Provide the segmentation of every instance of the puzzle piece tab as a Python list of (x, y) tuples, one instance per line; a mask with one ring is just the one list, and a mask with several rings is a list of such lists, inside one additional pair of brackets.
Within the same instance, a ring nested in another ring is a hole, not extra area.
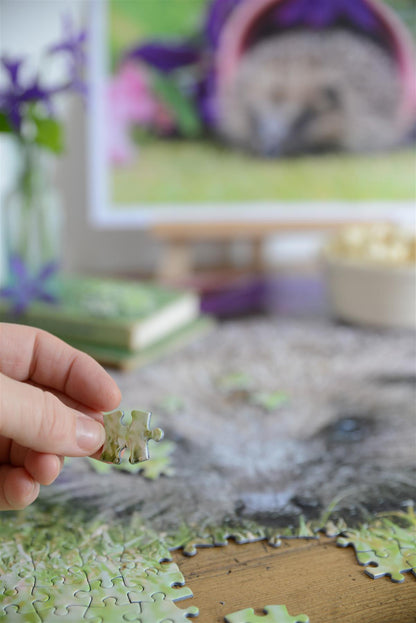
[(89, 607), (83, 617), (90, 623), (111, 623), (129, 621), (139, 621), (140, 613), (140, 608), (139, 604), (135, 603), (126, 604), (122, 606), (116, 605), (116, 600), (111, 597), (107, 597), (101, 606), (93, 606)]
[(161, 593), (153, 595), (153, 602), (142, 602), (140, 605), (141, 608), (140, 623), (160, 623), (164, 622), (175, 623), (189, 623), (189, 618), (198, 616), (199, 612), (198, 608), (194, 606), (189, 607), (186, 610), (178, 608), (175, 603), (168, 599), (165, 599), (165, 595)]
[(296, 616), (290, 616), (285, 605), (269, 605), (264, 608), (265, 616), (256, 616), (253, 608), (248, 608), (225, 616), (226, 623), (309, 623), (309, 619), (307, 615), (303, 614)]
[(101, 457), (102, 461), (113, 463), (120, 464), (123, 450), (128, 449), (130, 454), (129, 459), (130, 464), (148, 460), (149, 458), (148, 444), (149, 440), (160, 441), (163, 437), (163, 431), (159, 428), (151, 430), (150, 425), (151, 413), (137, 410), (131, 410), (131, 420), (130, 424), (124, 424), (125, 412), (120, 410), (104, 415), (104, 424), (106, 432), (106, 439)]
[(175, 601), (179, 601), (193, 597), (193, 593), (189, 587), (185, 586), (185, 581), (184, 577), (175, 563), (169, 563), (165, 566), (170, 570), (164, 570), (160, 575), (156, 569), (147, 569), (145, 577), (142, 575), (137, 578), (135, 590), (129, 592), (129, 599), (133, 602), (141, 602), (153, 601), (153, 595), (161, 593), (170, 600)]

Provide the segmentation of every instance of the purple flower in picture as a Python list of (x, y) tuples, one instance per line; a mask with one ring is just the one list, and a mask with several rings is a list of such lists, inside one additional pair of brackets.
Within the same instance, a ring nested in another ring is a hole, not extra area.
[(14, 315), (20, 315), (25, 312), (31, 302), (38, 300), (53, 304), (57, 303), (57, 299), (47, 290), (48, 282), (58, 269), (56, 262), (50, 262), (44, 265), (36, 276), (30, 275), (25, 264), (19, 256), (15, 254), (9, 261), (12, 280), (12, 285), (0, 289), (0, 297), (8, 299), (11, 304), (11, 310)]
[(21, 68), (24, 59), (10, 59), (3, 56), (0, 60), (2, 66), (7, 75), (9, 83), (5, 88), (0, 89), (0, 111), (6, 114), (14, 130), (20, 132), (22, 121), (24, 117), (23, 107), (28, 103), (41, 101), (49, 107), (50, 105), (50, 93), (48, 90), (41, 88), (37, 78), (34, 79), (26, 85), (23, 85), (20, 80)]
[(155, 69), (163, 73), (169, 73), (179, 68), (195, 64), (200, 60), (201, 54), (198, 48), (194, 45), (184, 42), (174, 43), (168, 42), (148, 41), (150, 42), (132, 48), (125, 53), (124, 60), (138, 60), (143, 62)]

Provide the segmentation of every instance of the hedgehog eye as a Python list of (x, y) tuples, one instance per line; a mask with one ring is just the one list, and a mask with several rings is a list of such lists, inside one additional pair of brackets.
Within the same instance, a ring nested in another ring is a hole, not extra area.
[(340, 105), (341, 101), (340, 94), (337, 88), (333, 86), (325, 86), (322, 90), (322, 94), (324, 98), (325, 101), (332, 106), (336, 106)]

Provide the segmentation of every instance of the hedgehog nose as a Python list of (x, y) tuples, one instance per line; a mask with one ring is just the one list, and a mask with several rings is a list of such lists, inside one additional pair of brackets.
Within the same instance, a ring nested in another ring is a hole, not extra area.
[(283, 116), (276, 114), (266, 114), (257, 114), (252, 120), (252, 126), (253, 144), (256, 151), (264, 157), (275, 157), (281, 155), (284, 143), (289, 133), (290, 127), (287, 121)]

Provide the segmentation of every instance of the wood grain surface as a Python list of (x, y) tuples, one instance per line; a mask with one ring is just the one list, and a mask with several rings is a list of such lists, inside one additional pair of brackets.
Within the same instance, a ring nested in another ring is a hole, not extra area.
[(201, 615), (195, 620), (199, 623), (224, 623), (224, 615), (252, 606), (260, 617), (264, 605), (285, 604), (290, 615), (308, 614), (311, 623), (416, 623), (416, 579), (409, 573), (405, 574), (405, 581), (401, 584), (393, 583), (389, 578), (371, 579), (357, 563), (353, 549), (337, 547), (334, 540), (322, 538), (318, 540), (287, 540), (278, 548), (272, 548), (264, 542), (240, 545), (231, 542), (228, 546), (200, 550), (194, 558), (185, 558), (181, 552), (175, 552), (174, 557), (194, 594), (194, 599), (178, 605), (184, 607), (192, 603), (199, 606)]

